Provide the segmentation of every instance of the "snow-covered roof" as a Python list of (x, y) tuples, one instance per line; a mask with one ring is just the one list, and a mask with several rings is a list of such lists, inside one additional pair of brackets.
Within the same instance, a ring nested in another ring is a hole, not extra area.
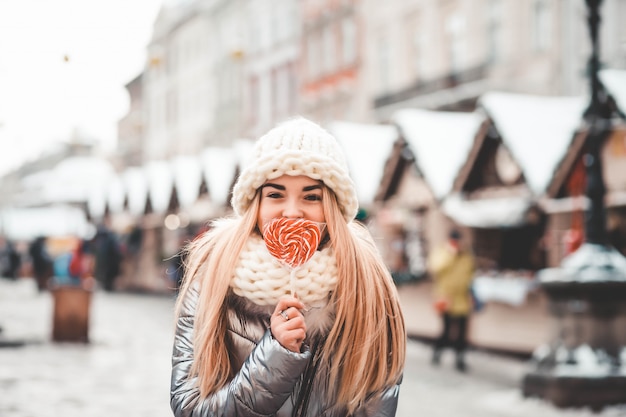
[(238, 139), (233, 142), (232, 148), (234, 149), (236, 161), (236, 164), (240, 171), (244, 169), (249, 164), (252, 159), (254, 155), (254, 151), (255, 141), (248, 139)]
[(102, 186), (98, 186), (93, 188), (88, 197), (87, 204), (87, 210), (91, 218), (100, 218), (104, 215), (106, 208), (107, 200), (106, 187)]
[(582, 115), (587, 101), (582, 97), (551, 97), (489, 91), (480, 97), (479, 104), (493, 121), (501, 136), (503, 142), (510, 151), (516, 162), (520, 165), (530, 189), (537, 195), (543, 194), (572, 140), (582, 121)]
[(174, 181), (172, 165), (167, 161), (150, 161), (145, 166), (145, 173), (148, 185), (148, 193), (153, 212), (158, 213), (164, 213), (168, 208), (173, 189)]
[(515, 276), (515, 271), (509, 274), (499, 271), (498, 276), (478, 275), (473, 279), (473, 288), (476, 292), (478, 299), (485, 303), (494, 301), (516, 306), (522, 306), (527, 299), (528, 294), (533, 290), (536, 285), (535, 281), (525, 276)]
[(47, 180), (51, 176), (53, 171), (51, 170), (43, 170), (37, 171), (24, 177), (20, 181), (20, 183), (23, 188), (30, 189), (35, 189), (39, 188), (40, 189), (44, 187)]
[(202, 169), (207, 186), (211, 201), (218, 205), (223, 206), (227, 204), (230, 191), (230, 186), (234, 178), (237, 164), (236, 153), (235, 149), (219, 147), (208, 147), (202, 153), (201, 157), (202, 165)]
[(470, 227), (483, 228), (502, 228), (519, 226), (525, 223), (525, 214), (532, 204), (531, 200), (526, 197), (491, 198), (476, 200), (464, 200), (459, 193), (454, 193), (446, 197), (442, 205), (443, 211), (457, 223), (463, 225)]
[(403, 109), (394, 113), (392, 117), (393, 122), (397, 125), (415, 155), (417, 166), (432, 190), (436, 198), (441, 199), (450, 192), (459, 170), (466, 161), (473, 144), (476, 135), (485, 119), (483, 115), (475, 113), (433, 111), (418, 109)]
[(607, 69), (599, 71), (599, 76), (601, 81), (604, 85), (609, 93), (615, 100), (622, 113), (626, 113), (626, 70)]
[(202, 180), (202, 169), (200, 159), (194, 156), (178, 156), (173, 159), (172, 166), (174, 178), (174, 182), (177, 192), (178, 203), (182, 207), (187, 207), (195, 202), (198, 197)]
[(136, 167), (131, 167), (124, 171), (123, 176), (124, 187), (128, 205), (129, 212), (133, 215), (140, 215), (144, 214), (148, 193), (148, 184), (145, 172), (142, 168)]
[(340, 121), (336, 121), (327, 125), (328, 129), (337, 139), (344, 151), (351, 176), (354, 182), (360, 204), (366, 206), (372, 204), (383, 176), (385, 163), (392, 151), (393, 145), (398, 137), (398, 131), (395, 125), (360, 124)]
[(41, 203), (49, 204), (64, 203), (86, 203), (95, 188), (102, 187), (116, 174), (112, 166), (106, 159), (90, 156), (75, 156), (64, 159), (52, 169), (33, 174), (23, 180), (22, 184), (27, 188), (39, 190), (38, 197)]
[(108, 205), (110, 213), (118, 213), (124, 210), (125, 195), (125, 191), (124, 176), (116, 175), (109, 183), (107, 186), (106, 195), (106, 201)]
[(47, 207), (7, 209), (0, 211), (0, 222), (2, 226), (3, 234), (12, 240), (31, 240), (39, 236), (52, 237), (75, 236), (82, 238), (90, 238), (93, 234), (94, 230), (93, 226), (87, 220), (84, 211), (76, 207), (72, 207), (63, 205), (59, 206), (56, 205)]

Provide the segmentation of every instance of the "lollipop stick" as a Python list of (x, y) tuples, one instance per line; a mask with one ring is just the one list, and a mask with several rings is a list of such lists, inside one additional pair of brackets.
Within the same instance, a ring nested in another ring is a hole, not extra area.
[(295, 287), (296, 283), (296, 276), (297, 268), (291, 268), (290, 277), (290, 292), (292, 297), (295, 297), (296, 289)]

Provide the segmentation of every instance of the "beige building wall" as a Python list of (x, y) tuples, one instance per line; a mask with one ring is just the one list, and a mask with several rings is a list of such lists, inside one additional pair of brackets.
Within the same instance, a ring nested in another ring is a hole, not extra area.
[(144, 124), (146, 128), (144, 142), (144, 161), (167, 159), (176, 155), (186, 155), (198, 152), (212, 140), (210, 133), (214, 124), (215, 88), (211, 71), (214, 59), (213, 55), (214, 47), (209, 16), (201, 9), (202, 2), (180, 8), (163, 7), (155, 23), (152, 39), (147, 48), (147, 60), (144, 72), (143, 88), (144, 92)]
[(245, 65), (242, 88), (245, 130), (244, 136), (253, 139), (259, 137), (279, 122), (297, 114), (300, 49), (301, 18), (299, 0), (262, 0), (248, 3), (246, 18), (249, 36), (245, 50)]

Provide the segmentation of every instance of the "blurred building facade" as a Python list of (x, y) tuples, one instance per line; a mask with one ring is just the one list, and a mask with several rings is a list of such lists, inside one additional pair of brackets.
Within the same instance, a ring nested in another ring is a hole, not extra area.
[(143, 116), (143, 72), (125, 85), (129, 98), (129, 109), (127, 113), (118, 123), (118, 141), (119, 145), (116, 154), (117, 160), (114, 165), (121, 167), (140, 166), (143, 160), (144, 123)]
[[(394, 110), (407, 107), (435, 109), (470, 110), (474, 108), (477, 98), (486, 92), (495, 90), (542, 95), (578, 95), (587, 92), (585, 72), (586, 64), (591, 48), (589, 43), (585, 17), (586, 7), (583, 1), (526, 0), (520, 1), (501, 0), (455, 1), (399, 0), (382, 3), (370, 0), (363, 3), (369, 17), (368, 34), (371, 38), (367, 45), (374, 114), (378, 120), (387, 120)], [(624, 46), (626, 31), (620, 21), (626, 14), (625, 5), (620, 1), (608, 0), (603, 2), (601, 31), (602, 61), (607, 67), (622, 68), (626, 65)]]
[(301, 113), (323, 123), (333, 120), (344, 120), (356, 122), (367, 122), (368, 103), (365, 70), (366, 66), (364, 49), (365, 45), (366, 21), (360, 1), (337, 1), (323, 2), (312, 0), (301, 1), (302, 13), (302, 30), (300, 76)]
[[(296, 114), (307, 116), (324, 123), (339, 120), (363, 123), (388, 122), (395, 111), (404, 108), (440, 110), (473, 111), (480, 95), (493, 90), (542, 95), (566, 96), (587, 94), (586, 61), (590, 51), (583, 1), (537, 0), (512, 1), (508, 0), (392, 0), (383, 4), (372, 0), (329, 0), (229, 1), (196, 0), (165, 2), (155, 22), (141, 83), (143, 101), (130, 111), (142, 113), (143, 139), (143, 162), (196, 153), (206, 146), (229, 146), (234, 139), (257, 137), (281, 120)], [(624, 48), (626, 6), (620, 0), (607, 0), (603, 3), (601, 32), (603, 64), (611, 68), (626, 68)], [(120, 148), (127, 141), (120, 136)]]
[(239, 133), (241, 137), (258, 137), (275, 125), (276, 121), (284, 119), (298, 112), (300, 95), (298, 89), (301, 70), (300, 57), (302, 34), (300, 0), (262, 0), (248, 3), (246, 11), (244, 24), (247, 28), (247, 42), (240, 44), (234, 51), (234, 57), (243, 61), (244, 68), (242, 74), (243, 118), (242, 129)]
[(204, 7), (204, 2), (165, 2), (156, 18), (151, 39), (147, 47), (147, 59), (142, 78), (142, 120), (145, 127), (142, 145), (142, 162), (165, 159), (174, 155), (195, 153), (208, 144), (213, 133), (217, 98), (213, 69), (217, 59), (216, 40), (211, 36), (213, 25), (211, 12)]

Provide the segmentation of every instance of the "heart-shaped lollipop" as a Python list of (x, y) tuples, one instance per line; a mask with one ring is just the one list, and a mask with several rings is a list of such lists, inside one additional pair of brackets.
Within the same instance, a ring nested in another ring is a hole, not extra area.
[(314, 254), (317, 249), (321, 239), (321, 232), (316, 223), (308, 220), (302, 219), (276, 218), (264, 227), (263, 237), (269, 253), (288, 266), (295, 269), (309, 260)]

